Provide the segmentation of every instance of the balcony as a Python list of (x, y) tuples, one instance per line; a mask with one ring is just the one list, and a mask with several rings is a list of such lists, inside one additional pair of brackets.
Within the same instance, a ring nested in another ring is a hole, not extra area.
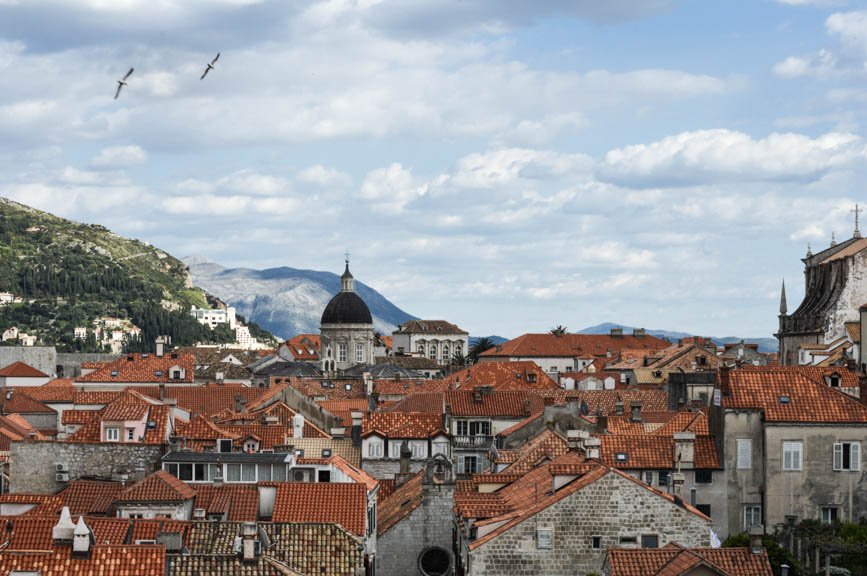
[(452, 437), (452, 444), (454, 448), (461, 449), (488, 449), (492, 444), (493, 440), (493, 436), (485, 435), (475, 435), (471, 436), (467, 435), (457, 435)]

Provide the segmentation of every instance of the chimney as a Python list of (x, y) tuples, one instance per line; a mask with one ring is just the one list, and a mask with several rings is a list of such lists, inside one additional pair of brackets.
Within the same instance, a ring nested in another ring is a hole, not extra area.
[(763, 546), (762, 543), (762, 538), (764, 534), (764, 529), (763, 525), (752, 525), (749, 529), (750, 548), (752, 553), (757, 554), (761, 554)]
[(610, 331), (610, 337), (622, 337), (623, 335), (623, 329), (621, 328), (611, 328)]
[(476, 403), (480, 403), (482, 402), (482, 398), (481, 391), (477, 388), (476, 387), (473, 391), (473, 402)]
[(293, 438), (303, 438), (303, 432), (304, 424), (305, 420), (303, 414), (297, 413), (292, 417), (293, 427)]
[(160, 381), (158, 389), (159, 390), (159, 394), (158, 396), (160, 401), (166, 400), (165, 399), (165, 383)]
[(674, 495), (682, 499), (682, 489), (685, 482), (685, 475), (681, 472), (674, 472), (672, 475), (672, 483), (674, 490)]
[(646, 336), (646, 332), (644, 328), (636, 328), (634, 329), (633, 330), (633, 336), (637, 338), (641, 338)]
[(400, 458), (399, 473), (403, 475), (404, 474), (410, 474), (410, 461), (412, 454), (408, 444), (408, 441), (404, 440), (401, 445), (400, 452)]
[(608, 428), (608, 417), (600, 408), (597, 412), (596, 423), (599, 431), (603, 433), (607, 432)]
[(631, 402), (630, 405), (631, 414), (630, 419), (633, 422), (641, 422), (641, 416), (642, 402), (638, 401), (639, 402)]
[(244, 522), (241, 527), (242, 543), (241, 551), (242, 557), (242, 561), (245, 563), (254, 563), (257, 561), (256, 538), (258, 531), (257, 524), (254, 522)]
[(144, 479), (146, 475), (146, 472), (143, 458), (138, 458), (136, 462), (134, 477), (134, 481), (138, 482)]
[(675, 454), (675, 467), (679, 461), (681, 469), (693, 469), (695, 466), (694, 452), (695, 440), (695, 432), (674, 432)]
[(530, 408), (531, 404), (530, 399), (525, 397), (524, 402), (524, 412), (525, 416), (529, 416), (531, 412)]
[(235, 413), (245, 413), (246, 411), (247, 397), (241, 394), (234, 395), (235, 405)]
[(55, 545), (72, 545), (75, 529), (75, 525), (72, 521), (70, 512), (68, 507), (64, 506), (62, 509), (59, 521), (52, 529), (52, 536)]
[(155, 355), (161, 358), (164, 354), (164, 349), (166, 342), (166, 337), (162, 336), (158, 336), (155, 341), (155, 346), (156, 350)]
[(73, 554), (80, 555), (88, 555), (90, 547), (91, 531), (85, 523), (83, 516), (80, 516), (78, 522), (74, 528), (73, 541)]
[(624, 413), (624, 403), (621, 401), (617, 401), (619, 402), (615, 402), (615, 414), (619, 415), (623, 415)]
[(586, 459), (593, 459), (597, 460), (601, 458), (600, 457), (601, 439), (597, 437), (589, 437), (584, 440), (584, 444), (586, 456)]

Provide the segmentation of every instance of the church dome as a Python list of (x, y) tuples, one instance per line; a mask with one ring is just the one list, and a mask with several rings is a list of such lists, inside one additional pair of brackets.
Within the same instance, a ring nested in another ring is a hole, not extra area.
[(341, 291), (333, 297), (326, 307), (321, 318), (321, 324), (372, 324), (372, 317), (366, 304), (354, 291), (354, 279), (349, 270), (349, 261), (347, 256), (345, 273), (341, 276)]
[(372, 316), (367, 306), (364, 302), (355, 292), (341, 291), (331, 299), (324, 311), (321, 318), (321, 324), (372, 324)]

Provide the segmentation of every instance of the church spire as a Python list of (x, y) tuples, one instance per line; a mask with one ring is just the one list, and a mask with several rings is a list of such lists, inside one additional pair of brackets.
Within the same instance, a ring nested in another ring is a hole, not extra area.
[(349, 269), (349, 251), (345, 255), (345, 270), (341, 278), (341, 292), (354, 292), (354, 279)]
[(786, 299), (785, 282), (783, 278), (782, 285), (780, 304), (780, 315), (787, 315), (787, 304)]
[(855, 228), (853, 238), (862, 238), (859, 228), (859, 212), (863, 211), (863, 209), (860, 209), (858, 204), (856, 204), (854, 209), (849, 212), (854, 212), (855, 216)]

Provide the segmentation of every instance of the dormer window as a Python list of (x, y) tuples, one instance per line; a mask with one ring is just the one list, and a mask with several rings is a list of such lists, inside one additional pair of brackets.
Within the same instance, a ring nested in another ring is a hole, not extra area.
[(840, 377), (838, 374), (834, 374), (830, 376), (829, 381), (829, 386), (832, 387), (839, 387), (840, 385)]
[(163, 372), (162, 370), (158, 370), (154, 372), (154, 376), (158, 378), (162, 378), (163, 376)]
[(615, 461), (618, 463), (623, 463), (628, 462), (628, 454), (623, 452), (619, 452), (615, 453)]
[(175, 380), (180, 380), (184, 379), (185, 375), (185, 370), (182, 366), (174, 365), (169, 370), (170, 379)]
[(791, 404), (791, 398), (788, 396), (780, 396), (779, 399), (779, 403), (782, 404), (786, 405)]
[(228, 453), (232, 452), (232, 439), (218, 439), (217, 444), (218, 452), (224, 453)]
[(116, 370), (112, 370), (110, 374), (112, 378), (113, 377), (118, 377), (118, 371)]

